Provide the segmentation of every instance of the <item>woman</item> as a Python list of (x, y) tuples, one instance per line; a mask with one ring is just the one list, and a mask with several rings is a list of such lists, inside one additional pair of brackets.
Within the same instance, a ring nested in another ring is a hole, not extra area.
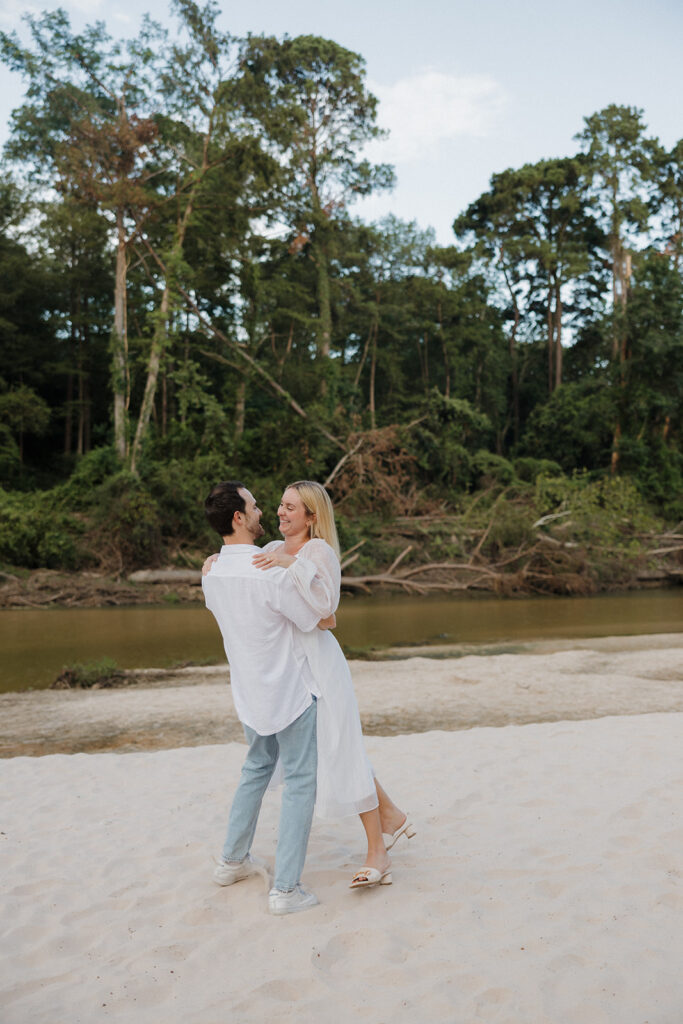
[[(391, 862), (387, 852), (401, 835), (412, 836), (416, 833), (407, 817), (392, 801), (376, 780), (366, 755), (358, 710), (349, 668), (339, 645), (330, 630), (337, 624), (334, 616), (339, 602), (341, 570), (339, 560), (339, 547), (331, 500), (321, 485), (311, 481), (297, 481), (285, 489), (278, 511), (280, 530), (284, 540), (270, 542), (254, 556), (253, 563), (263, 570), (279, 565), (290, 572), (301, 595), (321, 617), (320, 628), (301, 636), (318, 689), (318, 788), (315, 811), (322, 817), (336, 818), (358, 813), (366, 833), (368, 848), (365, 866), (353, 876), (351, 888), (391, 883)], [(205, 562), (205, 572), (216, 555)]]

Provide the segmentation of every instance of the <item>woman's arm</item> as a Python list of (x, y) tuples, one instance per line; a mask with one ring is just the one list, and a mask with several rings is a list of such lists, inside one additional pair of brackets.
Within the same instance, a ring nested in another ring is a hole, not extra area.
[(306, 543), (288, 571), (293, 576), (297, 589), (306, 602), (315, 609), (323, 620), (334, 614), (339, 604), (341, 572), (339, 562), (333, 549), (319, 538)]
[(295, 562), (295, 556), (284, 553), (283, 549), (284, 544), (270, 550), (263, 550), (258, 552), (252, 559), (252, 563), (256, 568), (266, 569), (275, 566), (279, 566), (287, 568)]
[(321, 616), (321, 628), (335, 628), (336, 622), (335, 613), (339, 603), (341, 571), (336, 555), (330, 546), (321, 539), (315, 539), (306, 543), (297, 557), (283, 553), (284, 542), (271, 542), (267, 545), (252, 558), (252, 563), (257, 567), (264, 570), (277, 566), (287, 568), (294, 580), (297, 590), (306, 603)]

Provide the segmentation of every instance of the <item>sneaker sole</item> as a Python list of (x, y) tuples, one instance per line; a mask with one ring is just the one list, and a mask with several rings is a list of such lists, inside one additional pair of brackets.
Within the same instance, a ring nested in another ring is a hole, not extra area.
[(317, 900), (314, 902), (307, 903), (296, 906), (283, 908), (273, 908), (269, 906), (269, 912), (275, 916), (282, 916), (307, 910), (319, 905), (319, 901)]

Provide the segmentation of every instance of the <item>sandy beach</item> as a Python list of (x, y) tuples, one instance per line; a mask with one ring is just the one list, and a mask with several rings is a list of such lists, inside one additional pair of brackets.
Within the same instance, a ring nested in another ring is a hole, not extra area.
[[(268, 916), (263, 880), (255, 877), (223, 890), (211, 884), (211, 856), (221, 848), (226, 816), (244, 753), (223, 672), (190, 675), (118, 691), (11, 694), (2, 696), (2, 822), (3, 884), (0, 1018), (4, 1024), (91, 1024), (96, 1021), (208, 1024), (345, 1020), (515, 1024), (682, 1024), (683, 1004), (683, 634), (595, 641), (500, 656), (351, 663), (371, 758), (383, 785), (410, 811), (419, 834), (394, 848), (394, 885), (363, 892), (348, 891), (351, 872), (362, 863), (363, 836), (359, 821), (314, 822), (304, 881), (317, 892), (321, 906), (280, 920)], [(280, 796), (268, 793), (253, 850), (272, 863)]]

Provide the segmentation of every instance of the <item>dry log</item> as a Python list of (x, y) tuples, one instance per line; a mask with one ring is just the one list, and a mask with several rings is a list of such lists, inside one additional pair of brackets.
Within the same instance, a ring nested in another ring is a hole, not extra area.
[(446, 570), (476, 572), (482, 574), (496, 576), (501, 575), (494, 570), (480, 565), (473, 565), (466, 563), (439, 562), (441, 563), (427, 563), (402, 572), (400, 578), (408, 578), (426, 571), (437, 570)]
[(353, 448), (344, 454), (340, 459), (326, 479), (323, 484), (323, 488), (328, 488), (346, 462), (357, 452), (362, 445), (365, 437), (362, 435)]
[(184, 583), (192, 585), (200, 585), (202, 577), (201, 570), (197, 569), (193, 570), (187, 569), (157, 569), (153, 570), (141, 570), (134, 572), (128, 576), (128, 581), (136, 583)]
[(571, 514), (571, 510), (568, 510), (549, 514), (542, 517), (532, 524), (532, 529), (535, 529), (550, 522), (567, 516)]
[(359, 558), (359, 553), (353, 554), (366, 543), (366, 539), (363, 539), (341, 555), (340, 562), (340, 566), (342, 571)]

